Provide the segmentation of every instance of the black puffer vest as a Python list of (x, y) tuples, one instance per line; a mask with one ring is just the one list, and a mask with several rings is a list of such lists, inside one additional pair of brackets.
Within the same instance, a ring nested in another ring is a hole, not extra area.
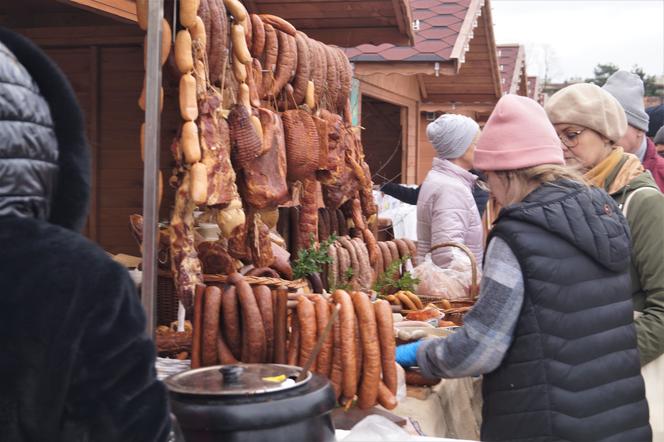
[(523, 273), (525, 288), (523, 307), (515, 330), (514, 340), (501, 366), (484, 378), (482, 441), (522, 440), (537, 441), (651, 441), (651, 432), (648, 422), (648, 409), (638, 355), (628, 270), (630, 246), (627, 224), (612, 199), (603, 192), (566, 181), (541, 186), (520, 203), (503, 210), (491, 235), (506, 241), (518, 259)]

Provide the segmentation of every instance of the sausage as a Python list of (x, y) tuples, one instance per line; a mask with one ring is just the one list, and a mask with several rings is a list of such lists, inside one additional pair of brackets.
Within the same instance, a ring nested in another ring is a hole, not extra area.
[[(340, 319), (338, 316), (332, 329), (333, 337), (333, 350), (331, 372), (329, 378), (335, 392), (335, 398), (338, 400), (341, 394), (341, 388), (343, 377), (343, 370), (342, 359), (343, 357), (341, 343), (341, 332)], [(332, 311), (335, 307), (331, 303), (329, 306), (330, 310), (331, 315)]]
[(262, 20), (255, 14), (251, 14), (250, 17), (252, 29), (252, 40), (251, 51), (254, 58), (261, 58), (265, 47), (265, 32)]
[(400, 260), (399, 252), (397, 247), (394, 241), (387, 241), (386, 244), (390, 252), (391, 258), (392, 258), (392, 262), (395, 261)]
[(372, 231), (367, 228), (362, 231), (363, 236), (369, 255), (370, 262), (373, 267), (376, 268), (379, 253), (381, 252), (378, 249), (377, 242), (374, 236)]
[(263, 277), (279, 278), (278, 272), (271, 268), (267, 267), (259, 267), (249, 270), (246, 274), (246, 276)]
[(398, 404), (395, 394), (381, 381), (378, 388), (378, 403), (386, 409), (391, 410), (395, 408)]
[(371, 265), (367, 248), (363, 241), (359, 238), (355, 238), (351, 241), (355, 245), (359, 260), (361, 269), (361, 273), (358, 275), (359, 279), (360, 287), (364, 289), (371, 289), (372, 284), (374, 280), (374, 273)]
[(399, 292), (395, 294), (397, 298), (402, 304), (404, 308), (404, 309), (409, 310), (414, 310), (412, 311), (418, 310), (417, 305), (403, 292)]
[(296, 315), (292, 313), (291, 318), (291, 331), (288, 344), (288, 356), (287, 354), (288, 365), (296, 366), (298, 365), (298, 361), (300, 349), (300, 329), (299, 322)]
[(328, 287), (332, 290), (336, 287), (339, 281), (339, 273), (338, 262), (337, 247), (333, 244), (331, 244), (328, 249), (328, 256), (330, 257), (331, 261), (328, 267)]
[(373, 303), (376, 320), (380, 348), (382, 372), (382, 378), (384, 383), (392, 394), (395, 395), (397, 390), (397, 375), (395, 357), (396, 347), (395, 343), (392, 310), (388, 302), (384, 300), (379, 300)]
[(323, 293), (323, 284), (319, 273), (315, 272), (308, 275), (307, 274), (307, 278), (311, 285), (312, 289), (314, 293)]
[(192, 342), (191, 363), (191, 368), (199, 368), (201, 365), (201, 341), (202, 333), (203, 311), (203, 301), (205, 289), (205, 285), (200, 284), (196, 286), (196, 290), (194, 302), (194, 318)]
[(397, 248), (400, 258), (410, 257), (410, 252), (407, 245), (406, 244), (403, 240), (399, 239), (398, 239), (393, 240), (393, 241), (397, 247)]
[[(300, 328), (300, 352), (298, 360), (299, 361), (298, 365), (302, 368), (309, 358), (316, 343), (316, 326), (315, 309), (313, 304), (306, 296), (302, 296), (298, 298), (297, 309), (297, 315)], [(315, 371), (317, 363), (313, 362), (310, 368), (311, 371)]]
[(412, 240), (404, 238), (403, 240), (406, 244), (409, 250), (410, 255), (413, 266), (417, 265), (416, 257), (417, 259), (417, 248), (415, 244)]
[(367, 409), (375, 405), (377, 400), (379, 383), (380, 383), (381, 365), (380, 347), (377, 338), (377, 327), (374, 310), (369, 299), (365, 294), (359, 292), (355, 292), (351, 295), (358, 321), (361, 325), (360, 330), (360, 337), (362, 342), (363, 354), (363, 372), (362, 381), (360, 387), (358, 405), (361, 409)]
[(344, 248), (349, 252), (350, 262), (353, 272), (351, 280), (351, 286), (356, 287), (360, 273), (360, 267), (359, 262), (355, 248), (348, 237), (339, 237), (339, 241)]
[[(316, 368), (316, 372), (326, 377), (329, 377), (332, 363), (333, 341), (333, 336), (330, 332), (327, 337), (322, 346), (317, 357)], [(330, 313), (328, 303), (320, 294), (313, 298), (316, 317), (318, 336), (321, 336), (330, 319)]]
[(356, 360), (356, 364), (355, 364), (358, 375), (358, 390), (361, 383), (361, 379), (363, 371), (362, 369), (363, 353), (363, 349), (360, 334), (359, 323), (358, 325), (357, 314), (354, 321), (355, 335)]
[(339, 270), (338, 268), (339, 278), (338, 277), (339, 285), (344, 285), (349, 282), (347, 278), (347, 269), (352, 268), (350, 262), (350, 254), (343, 246), (339, 245), (337, 251), (339, 259)]
[(377, 242), (376, 241), (375, 246), (376, 260), (374, 264), (373, 263), (374, 272), (375, 270), (376, 279), (378, 279), (381, 274), (384, 273), (384, 266), (385, 268), (384, 262), (383, 255)]
[(255, 298), (251, 288), (242, 275), (238, 273), (234, 273), (226, 280), (230, 283), (235, 285), (237, 292), (241, 308), (242, 320), (242, 355), (241, 360), (246, 363), (256, 363), (261, 362), (265, 359), (266, 345), (265, 331), (263, 325), (260, 312)]
[(340, 290), (335, 290), (333, 297), (334, 302), (340, 305), (339, 319), (340, 327), (341, 352), (343, 356), (341, 359), (343, 373), (342, 384), (342, 393), (345, 398), (352, 400), (357, 391), (358, 373), (356, 366), (355, 367), (357, 357), (355, 345), (355, 315), (351, 299), (347, 292)]
[(275, 255), (274, 261), (271, 265), (271, 268), (277, 271), (279, 275), (288, 280), (293, 280), (293, 271), (290, 262), (286, 259), (280, 256)]
[(217, 335), (217, 345), (218, 359), (220, 363), (224, 365), (227, 364), (237, 364), (239, 361), (234, 357), (226, 343), (223, 338), (223, 335), (220, 329)]
[(341, 209), (337, 209), (337, 213), (338, 227), (339, 225), (338, 232), (340, 236), (343, 236), (348, 235), (348, 231), (347, 222), (342, 210)]
[(240, 358), (241, 354), (242, 342), (239, 307), (236, 288), (232, 285), (226, 285), (222, 298), (222, 328), (224, 340), (226, 342), (235, 358)]
[(201, 366), (208, 366), (214, 365), (218, 362), (217, 343), (217, 336), (219, 332), (219, 322), (221, 303), (221, 290), (215, 286), (210, 286), (206, 288), (204, 298), (203, 323), (203, 339), (201, 351)]
[(274, 312), (272, 300), (272, 293), (268, 286), (262, 285), (252, 287), (262, 319), (265, 335), (265, 344), (266, 348), (264, 360), (260, 362), (272, 363), (274, 356)]
[(383, 259), (384, 269), (383, 267), (383, 272), (387, 271), (388, 268), (392, 261), (392, 257), (388, 247), (386, 243), (384, 242), (378, 242), (378, 245), (382, 255)]
[(360, 200), (358, 198), (354, 198), (351, 202), (351, 213), (353, 221), (355, 228), (360, 231), (364, 231), (367, 227), (365, 222), (363, 218)]
[(441, 380), (441, 378), (428, 378), (423, 376), (419, 370), (406, 370), (405, 375), (407, 385), (422, 386), (433, 386), (438, 384)]
[(286, 345), (288, 324), (287, 323), (288, 310), (287, 306), (288, 298), (288, 291), (286, 287), (281, 286), (276, 289), (276, 299), (274, 311), (275, 315), (274, 324), (274, 362), (277, 364), (286, 364), (287, 362)]

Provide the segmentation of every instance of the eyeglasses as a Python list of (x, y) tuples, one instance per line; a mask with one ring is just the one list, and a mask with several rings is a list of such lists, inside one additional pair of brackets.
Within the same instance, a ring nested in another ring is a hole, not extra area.
[(565, 146), (569, 148), (573, 148), (577, 146), (579, 142), (578, 138), (580, 134), (586, 130), (582, 129), (577, 131), (571, 131), (567, 130), (560, 134), (559, 135), (560, 140)]

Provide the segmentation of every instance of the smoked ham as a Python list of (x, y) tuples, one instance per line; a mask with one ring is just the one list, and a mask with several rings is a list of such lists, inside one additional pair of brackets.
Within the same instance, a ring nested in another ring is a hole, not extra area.
[(289, 197), (286, 176), (287, 171), (284, 132), (281, 120), (278, 114), (267, 109), (259, 108), (258, 112), (263, 132), (263, 149), (265, 153), (246, 164), (241, 174), (241, 188), (244, 201), (256, 209), (263, 209), (269, 207), (274, 207), (287, 201)]
[(203, 283), (201, 264), (194, 246), (194, 220), (193, 213), (195, 206), (190, 196), (189, 184), (190, 180), (187, 172), (183, 178), (175, 196), (175, 206), (170, 225), (170, 242), (171, 268), (178, 298), (186, 308), (191, 308), (196, 286)]

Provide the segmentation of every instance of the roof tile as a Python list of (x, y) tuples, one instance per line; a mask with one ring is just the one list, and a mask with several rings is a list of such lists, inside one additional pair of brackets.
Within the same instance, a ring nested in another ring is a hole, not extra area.
[(402, 47), (386, 44), (378, 46), (366, 45), (357, 46), (352, 52), (347, 52), (348, 56), (354, 61), (444, 61), (449, 59), (453, 48), (457, 41), (462, 24), (467, 14), (471, 0), (411, 0), (413, 18), (420, 20), (420, 28), (415, 33), (415, 43), (413, 47)]

